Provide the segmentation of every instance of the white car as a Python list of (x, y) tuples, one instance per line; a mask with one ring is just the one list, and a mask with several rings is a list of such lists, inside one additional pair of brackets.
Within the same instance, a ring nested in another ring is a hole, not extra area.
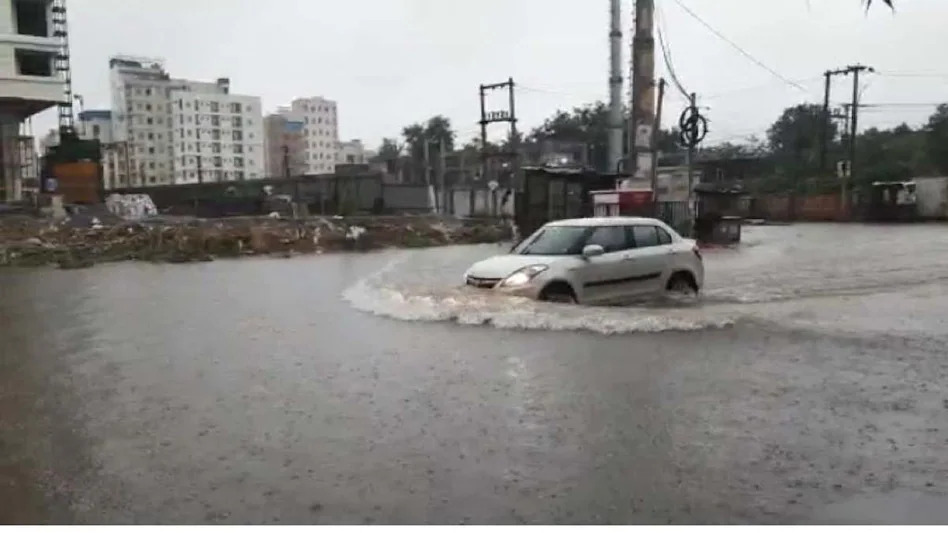
[(508, 255), (498, 256), (476, 263), (465, 274), (464, 282), (469, 286), (547, 301), (589, 304), (604, 304), (668, 292), (696, 294), (701, 290), (704, 279), (703, 261), (695, 241), (683, 238), (663, 222), (648, 218), (608, 217), (566, 220), (549, 223), (516, 246)]

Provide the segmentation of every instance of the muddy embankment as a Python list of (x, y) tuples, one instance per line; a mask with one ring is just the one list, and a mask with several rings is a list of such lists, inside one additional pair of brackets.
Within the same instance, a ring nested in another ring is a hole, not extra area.
[(158, 217), (138, 221), (112, 220), (58, 221), (24, 216), (0, 217), (0, 266), (38, 266), (57, 265), (62, 268), (84, 268), (98, 263), (131, 260), (178, 263), (213, 260), (217, 258), (269, 255), (285, 256), (351, 251), (367, 251), (391, 247), (416, 248), (449, 245), (499, 242), (510, 238), (510, 229), (507, 224), (497, 220), (462, 221), (420, 216), (310, 218), (295, 220), (264, 217), (249, 217), (218, 219), (186, 219)]

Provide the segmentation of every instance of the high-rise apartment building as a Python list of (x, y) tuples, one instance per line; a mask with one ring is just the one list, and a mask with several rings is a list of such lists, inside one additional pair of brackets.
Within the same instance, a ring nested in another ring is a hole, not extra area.
[[(277, 114), (281, 115), (289, 121), (302, 124), (302, 137), (298, 155), (305, 170), (303, 174), (329, 174), (334, 173), (339, 144), (337, 104), (333, 101), (320, 97), (294, 99), (289, 107), (280, 108)], [(280, 158), (281, 154), (277, 152), (275, 157)], [(271, 160), (275, 154), (269, 153)]]
[(125, 186), (148, 186), (264, 178), (264, 164), (262, 106), (258, 97), (230, 94), (230, 80), (221, 77), (214, 83), (171, 78), (160, 60), (116, 56), (110, 60), (110, 77), (114, 142), (125, 146), (125, 157), (118, 158), (115, 182)]
[(276, 177), (299, 176), (307, 174), (309, 167), (305, 159), (306, 154), (305, 147), (304, 122), (293, 120), (282, 114), (269, 114), (264, 120), (265, 148), (266, 156), (266, 177)]
[(58, 25), (65, 20), (65, 0), (0, 0), (0, 149), (0, 201), (19, 199), (22, 190), (23, 168), (27, 162), (20, 160), (20, 154), (30, 153), (20, 145), (32, 144), (32, 140), (20, 134), (21, 124), (28, 117), (53, 106), (66, 99), (66, 74), (60, 64), (65, 33)]

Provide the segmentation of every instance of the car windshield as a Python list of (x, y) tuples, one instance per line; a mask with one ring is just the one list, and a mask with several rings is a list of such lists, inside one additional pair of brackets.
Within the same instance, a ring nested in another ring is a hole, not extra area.
[(519, 255), (575, 255), (579, 254), (589, 228), (576, 226), (548, 226), (541, 229), (531, 237), (515, 248), (513, 253)]

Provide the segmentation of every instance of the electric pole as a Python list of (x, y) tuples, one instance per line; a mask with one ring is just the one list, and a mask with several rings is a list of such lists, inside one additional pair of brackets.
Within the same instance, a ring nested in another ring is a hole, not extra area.
[(609, 85), (610, 92), (609, 113), (608, 162), (608, 169), (616, 169), (623, 158), (623, 123), (622, 92), (623, 80), (621, 72), (622, 55), (621, 51), (622, 43), (621, 18), (621, 0), (610, 0), (610, 30), (609, 34), (610, 46), (610, 62)]
[(861, 72), (874, 72), (874, 68), (859, 64), (825, 72), (825, 87), (820, 161), (822, 170), (826, 169), (826, 158), (831, 117), (830, 110), (830, 97), (832, 77), (837, 76), (853, 75), (853, 98), (850, 110), (851, 114), (846, 129), (849, 136), (849, 149), (850, 169), (854, 169), (856, 154), (855, 139), (858, 122), (859, 77)]
[[(480, 85), (479, 89), (481, 118), (479, 122), (481, 129), (481, 177), (489, 182), (493, 181), (488, 176), (490, 169), (490, 160), (496, 158), (506, 159), (512, 162), (512, 169), (511, 188), (519, 188), (521, 166), (516, 112), (515, 91), (515, 83), (511, 77), (505, 82)], [(488, 125), (494, 123), (509, 123), (509, 136), (507, 150), (492, 152), (488, 149), (487, 132)], [(508, 93), (507, 110), (487, 111), (487, 95), (491, 92), (506, 89)]]
[(647, 179), (651, 168), (654, 151), (651, 141), (653, 137), (652, 131), (655, 127), (655, 91), (654, 72), (655, 67), (654, 54), (654, 0), (635, 0), (635, 18), (632, 57), (632, 102), (630, 116), (630, 169), (633, 177)]
[(653, 216), (658, 216), (658, 182), (657, 178), (658, 158), (658, 136), (660, 131), (663, 111), (663, 103), (666, 85), (665, 78), (660, 78), (658, 86), (658, 95), (655, 128), (653, 129), (651, 142), (655, 153), (650, 170), (651, 186), (653, 197), (652, 201), (653, 205)]

